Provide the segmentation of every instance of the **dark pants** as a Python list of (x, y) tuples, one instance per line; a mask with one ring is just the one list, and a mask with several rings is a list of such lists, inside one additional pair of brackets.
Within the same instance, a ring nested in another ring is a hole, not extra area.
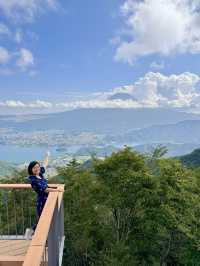
[(37, 213), (37, 220), (33, 227), (31, 228), (35, 231), (36, 228), (39, 221), (40, 217), (42, 213), (42, 211), (46, 202), (46, 198), (44, 199), (39, 199), (38, 198), (36, 207)]

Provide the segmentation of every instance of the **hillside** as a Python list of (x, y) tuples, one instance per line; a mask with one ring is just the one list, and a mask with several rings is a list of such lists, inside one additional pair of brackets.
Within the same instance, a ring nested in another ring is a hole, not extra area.
[(142, 153), (147, 153), (152, 152), (153, 148), (154, 149), (159, 145), (161, 145), (166, 147), (168, 151), (165, 157), (169, 157), (182, 156), (190, 153), (197, 148), (199, 148), (200, 146), (200, 144), (188, 143), (161, 143), (157, 142), (159, 143), (149, 143), (141, 145), (137, 145), (133, 147), (134, 149), (135, 150)]
[(180, 159), (183, 164), (189, 167), (200, 167), (200, 149), (195, 149), (194, 151), (189, 154), (182, 156), (178, 157), (178, 159)]
[(0, 161), (0, 178), (4, 177), (8, 175), (11, 175), (13, 172), (15, 168), (15, 165), (14, 164), (3, 161)]
[(136, 130), (132, 130), (127, 133), (116, 136), (110, 137), (107, 138), (107, 141), (112, 141), (126, 143), (141, 143), (158, 142), (163, 143), (167, 142), (176, 143), (200, 143), (200, 120), (186, 120), (177, 123), (173, 123), (162, 125), (155, 125), (148, 127)]

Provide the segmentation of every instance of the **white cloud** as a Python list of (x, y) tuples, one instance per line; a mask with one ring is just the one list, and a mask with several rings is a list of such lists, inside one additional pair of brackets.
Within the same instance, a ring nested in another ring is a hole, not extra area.
[[(149, 72), (145, 76), (140, 78), (135, 82), (133, 84), (119, 87), (107, 92), (100, 92), (93, 95), (94, 98), (87, 101), (79, 101), (71, 103), (62, 103), (63, 107), (78, 108), (96, 108), (94, 107), (101, 108), (114, 108), (118, 107), (124, 108), (147, 107), (157, 107), (190, 109), (193, 108), (200, 108), (200, 87), (199, 89), (200, 76), (192, 73), (186, 72), (179, 75), (172, 75), (166, 76), (160, 73)], [(111, 96), (121, 95), (123, 99), (123, 94), (130, 95), (132, 99), (125, 100), (119, 99), (110, 100)]]
[(38, 101), (29, 104), (29, 107), (32, 108), (50, 108), (54, 105), (51, 103), (46, 101), (36, 100)]
[[(26, 71), (30, 67), (34, 65), (34, 57), (31, 51), (27, 49), (23, 48), (17, 49), (17, 51), (10, 51), (5, 47), (0, 46), (0, 63), (1, 65), (5, 64), (10, 63), (9, 66), (0, 69), (0, 75), (8, 76), (17, 73), (16, 68), (16, 66), (20, 68), (20, 70)], [(5, 24), (1, 23), (0, 24), (0, 35), (2, 35), (6, 36), (7, 40), (12, 40), (16, 42), (17, 44), (21, 44), (21, 43), (23, 39), (23, 32), (21, 28), (17, 28), (15, 31), (11, 31)], [(28, 74), (33, 77), (36, 72), (37, 71), (32, 71)]]
[[(156, 108), (160, 107), (169, 108), (181, 108), (181, 110), (187, 110), (200, 111), (200, 90), (199, 86), (200, 80), (200, 76), (188, 72), (177, 75), (166, 76), (160, 73), (149, 72), (143, 77), (142, 77), (135, 82), (133, 84), (115, 88), (110, 91), (101, 92), (93, 94), (85, 100), (79, 100), (58, 102), (54, 102), (39, 100), (29, 103), (11, 100), (10, 101), (0, 102), (0, 106), (7, 107), (28, 109), (41, 108), (53, 111), (59, 111), (76, 109), (81, 108), (141, 108), (145, 107)], [(123, 94), (133, 96), (125, 100), (123, 98)], [(111, 99), (111, 97), (117, 94), (119, 98), (115, 98)], [(121, 95), (123, 99), (120, 99)]]
[(20, 28), (16, 29), (16, 31), (14, 32), (8, 28), (8, 26), (6, 24), (0, 23), (0, 35), (7, 37), (8, 40), (11, 40), (17, 42), (18, 44), (22, 42), (23, 37), (23, 33), (21, 29)]
[[(9, 51), (7, 50), (8, 44), (5, 48), (0, 46), (0, 64), (5, 64), (9, 62), (9, 65), (5, 67), (0, 69), (0, 75), (10, 75), (18, 73), (18, 70), (22, 70), (24, 72), (28, 71), (29, 76), (34, 76), (37, 71), (31, 69), (31, 72), (29, 68), (35, 65), (35, 59), (31, 51), (28, 49), (23, 48), (23, 41), (28, 38), (29, 40), (34, 41), (38, 39), (38, 36), (34, 32), (30, 31), (22, 31), (21, 27), (23, 23), (27, 24), (34, 21), (39, 15), (44, 13), (50, 9), (57, 9), (58, 5), (58, 0), (0, 0), (0, 16), (6, 21), (10, 24), (12, 24), (12, 31), (5, 23), (0, 23), (0, 38), (5, 38), (8, 42), (12, 41), (18, 46)], [(15, 68), (18, 67), (18, 69)]]
[(17, 64), (17, 66), (21, 68), (23, 70), (25, 70), (30, 67), (34, 65), (34, 57), (31, 51), (28, 50), (24, 48), (21, 48), (18, 54), (19, 54), (19, 57), (16, 64)]
[[(200, 98), (200, 91), (198, 85), (200, 78), (198, 75), (187, 72), (179, 75), (173, 75), (167, 76), (157, 73), (149, 72), (143, 77), (142, 77), (132, 85), (117, 88), (111, 92), (107, 93), (107, 98), (108, 97), (117, 93), (128, 93), (136, 99), (138, 103), (144, 107), (150, 106), (155, 107), (174, 107), (189, 108), (195, 105), (197, 107), (200, 103), (196, 100)], [(106, 96), (106, 94), (104, 94), (104, 99)]]
[(150, 64), (150, 68), (160, 70), (158, 69), (163, 69), (165, 66), (164, 62), (158, 62), (154, 61)]
[(124, 16), (126, 25), (126, 32), (128, 32), (128, 40), (122, 39), (117, 49), (114, 60), (127, 62), (133, 64), (138, 57), (147, 56), (153, 54), (160, 54), (166, 56), (175, 53), (200, 53), (200, 13), (199, 15), (200, 0), (146, 0), (142, 1), (126, 0), (124, 4), (122, 5), (121, 10)]
[(20, 101), (10, 100), (8, 100), (4, 102), (0, 102), (0, 106), (3, 107), (8, 107), (12, 108), (21, 107), (26, 107), (26, 105)]
[(8, 51), (5, 47), (1, 47), (0, 45), (0, 64), (1, 66), (0, 71), (0, 75), (9, 76), (17, 73), (19, 70), (24, 71), (28, 71), (29, 75), (33, 77), (34, 76), (37, 74), (37, 71), (32, 69), (32, 68), (35, 64), (34, 56), (33, 56), (32, 52), (27, 49), (23, 48), (16, 52), (12, 52)]
[(4, 64), (8, 63), (11, 57), (10, 53), (8, 51), (6, 48), (0, 46), (0, 64)]
[(23, 33), (21, 29), (17, 29), (15, 34), (15, 38), (14, 38), (17, 43), (20, 44), (22, 42), (23, 38)]
[(6, 100), (8, 101), (0, 102), (0, 107), (19, 108), (33, 109), (36, 108), (51, 109), (49, 108), (56, 109), (61, 109), (70, 110), (80, 108), (132, 108), (141, 107), (138, 103), (130, 101), (115, 100), (113, 101), (109, 100), (105, 101), (99, 100), (79, 101), (69, 102), (51, 103), (46, 101), (38, 100), (34, 102), (26, 103), (21, 101), (11, 100)]
[(55, 104), (55, 107), (58, 108), (63, 108), (69, 110), (83, 108), (137, 108), (142, 107), (139, 103), (131, 100), (128, 100), (124, 101), (119, 99), (115, 100), (106, 100), (96, 99), (98, 100), (92, 99), (94, 100), (83, 101), (67, 102), (59, 103)]
[(32, 71), (28, 71), (30, 72), (28, 73), (30, 77), (35, 77), (38, 73), (38, 71), (34, 70), (30, 70)]
[(4, 35), (9, 36), (11, 35), (11, 33), (9, 29), (5, 24), (1, 23), (0, 24), (0, 35)]
[(121, 41), (121, 40), (120, 36), (115, 36), (109, 40), (109, 43), (112, 45), (116, 45), (120, 43)]
[(30, 22), (34, 19), (36, 15), (42, 11), (45, 11), (45, 9), (50, 8), (55, 8), (56, 6), (57, 0), (0, 0), (0, 12), (5, 16), (13, 19), (16, 21), (25, 21)]
[(52, 103), (44, 101), (38, 100), (34, 102), (29, 103), (25, 103), (21, 101), (11, 100), (6, 100), (8, 101), (0, 102), (0, 106), (2, 107), (17, 108), (50, 108), (52, 107)]

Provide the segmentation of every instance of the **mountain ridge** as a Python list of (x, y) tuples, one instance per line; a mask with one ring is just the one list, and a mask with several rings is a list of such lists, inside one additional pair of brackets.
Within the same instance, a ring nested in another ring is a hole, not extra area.
[(47, 114), (39, 116), (32, 116), (33, 119), (28, 120), (28, 116), (25, 116), (25, 121), (21, 120), (19, 116), (17, 121), (13, 121), (13, 117), (9, 120), (5, 120), (5, 117), (0, 117), (0, 127), (11, 127), (20, 131), (40, 130), (57, 129), (61, 129), (66, 130), (70, 132), (77, 131), (90, 131), (102, 133), (112, 133), (119, 132), (123, 133), (128, 131), (132, 129), (148, 127), (154, 125), (166, 124), (175, 123), (185, 120), (200, 120), (200, 115), (196, 114), (188, 113), (170, 109), (160, 108), (128, 108), (130, 109), (112, 108), (96, 109), (78, 109), (65, 112)]

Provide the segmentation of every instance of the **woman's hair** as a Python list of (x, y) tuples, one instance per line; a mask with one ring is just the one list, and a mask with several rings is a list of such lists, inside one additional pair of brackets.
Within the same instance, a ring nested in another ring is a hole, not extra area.
[(41, 165), (40, 164), (38, 161), (31, 161), (29, 164), (28, 168), (27, 171), (28, 169), (28, 174), (31, 175), (33, 175), (32, 168), (37, 164)]

